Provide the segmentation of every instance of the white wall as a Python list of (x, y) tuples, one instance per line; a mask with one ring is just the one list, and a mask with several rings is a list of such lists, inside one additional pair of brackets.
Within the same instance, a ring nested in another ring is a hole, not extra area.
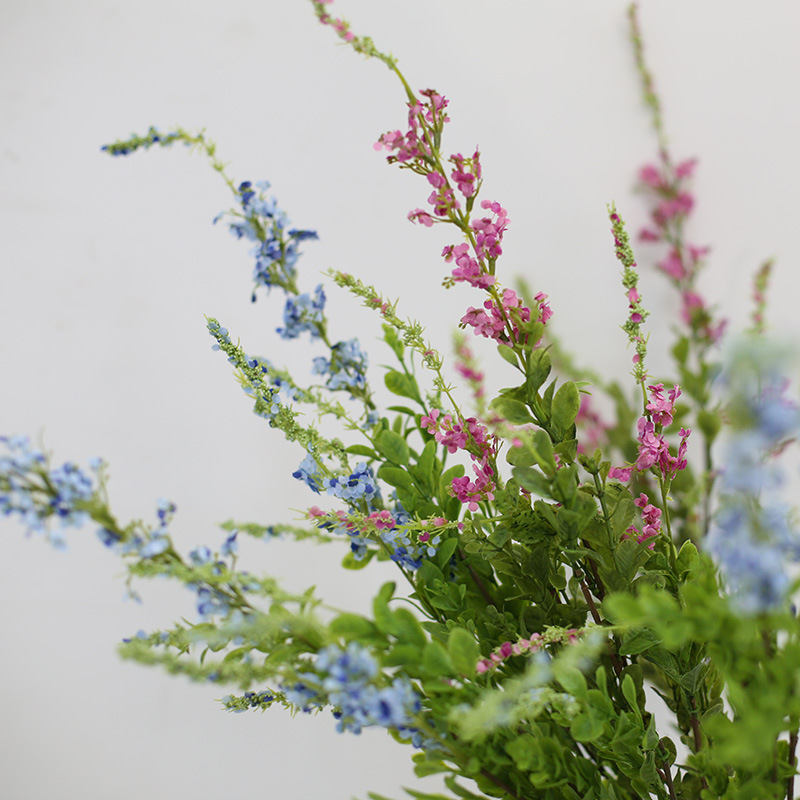
[[(249, 304), (251, 264), (244, 247), (209, 222), (228, 202), (225, 188), (203, 163), (180, 148), (114, 160), (100, 153), (100, 144), (149, 126), (207, 127), (238, 180), (267, 178), (296, 225), (318, 229), (322, 241), (305, 245), (302, 282), (310, 290), (326, 267), (343, 268), (402, 298), (400, 312), (420, 319), (445, 352), (454, 322), (477, 297), (469, 288), (440, 289), (446, 268), (438, 255), (450, 234), (411, 227), (404, 215), (428, 196), (424, 182), (386, 166), (371, 146), (380, 133), (405, 124), (404, 93), (380, 62), (363, 63), (316, 23), (305, 1), (5, 0), (0, 6), (0, 413), (0, 432), (41, 434), (58, 461), (103, 455), (112, 465), (111, 495), (121, 518), (151, 518), (162, 494), (179, 506), (173, 532), (183, 546), (221, 541), (214, 524), (223, 520), (290, 521), (314, 499), (290, 475), (302, 456), (252, 415), (223, 358), (211, 352), (203, 314), (217, 315), (246, 346), (304, 374), (312, 349), (278, 340), (279, 296)], [(17, 525), (3, 519), (0, 570), (0, 795), (15, 800), (79, 796), (86, 800), (234, 796), (245, 792), (286, 799), (364, 797), (368, 788), (395, 796), (414, 781), (405, 751), (380, 732), (342, 737), (329, 717), (291, 719), (277, 709), (265, 715), (225, 715), (213, 701), (222, 693), (117, 660), (113, 647), (122, 637), (193, 613), (188, 592), (143, 585), (144, 605), (126, 602), (118, 564), (88, 531), (72, 533), (66, 554), (25, 538)], [(448, 148), (465, 152), (479, 143), (484, 156), (485, 196), (502, 201), (512, 219), (503, 267), (508, 278), (519, 272), (551, 297), (554, 327), (594, 367), (625, 376), (631, 359), (618, 328), (626, 314), (604, 208), (612, 198), (635, 231), (646, 214), (630, 188), (637, 168), (655, 152), (626, 40), (625, 2), (478, 2), (474, 0), (339, 0), (333, 8), (396, 55), (412, 87), (435, 87), (451, 98)], [(786, 336), (797, 338), (799, 142), (797, 4), (677, 0), (643, 5), (642, 22), (676, 156), (700, 156), (692, 240), (715, 248), (703, 285), (738, 329), (747, 323), (751, 274), (766, 255), (778, 258), (768, 318)], [(247, 545), (244, 557), (297, 589), (313, 582), (334, 605), (361, 609), (389, 570), (344, 575), (337, 567), (340, 551), (277, 542)], [(652, 310), (652, 369), (659, 372), (678, 304), (641, 250), (644, 301)], [(360, 336), (375, 365), (389, 361), (375, 342), (379, 321), (332, 287), (328, 290), (334, 336)], [(509, 379), (500, 365), (491, 373), (497, 387)]]

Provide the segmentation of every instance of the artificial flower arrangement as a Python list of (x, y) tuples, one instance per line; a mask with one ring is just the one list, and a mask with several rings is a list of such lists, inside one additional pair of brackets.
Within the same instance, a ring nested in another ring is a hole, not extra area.
[[(409, 792), (419, 799), (470, 798), (626, 800), (630, 798), (793, 798), (800, 708), (795, 670), (800, 654), (793, 578), (786, 565), (800, 554), (800, 539), (781, 497), (780, 454), (796, 435), (800, 414), (786, 395), (785, 354), (764, 340), (764, 308), (770, 261), (756, 274), (752, 325), (724, 364), (718, 352), (727, 327), (697, 289), (706, 249), (686, 240), (694, 160), (674, 161), (665, 142), (658, 99), (645, 64), (635, 7), (630, 8), (631, 42), (659, 144), (658, 160), (639, 173), (651, 210), (651, 224), (639, 234), (640, 246), (659, 249), (659, 267), (682, 300), (682, 324), (672, 348), (674, 375), (648, 374), (646, 310), (629, 235), (617, 209), (609, 207), (610, 243), (619, 259), (628, 313), (622, 329), (634, 354), (631, 385), (611, 383), (578, 365), (547, 329), (552, 310), (544, 293), (506, 286), (497, 269), (510, 219), (501, 203), (484, 197), (480, 153), (451, 153), (445, 142), (449, 101), (435, 90), (413, 91), (392, 58), (331, 14), (328, 1), (312, 3), (318, 19), (360, 54), (383, 61), (407, 92), (407, 129), (385, 132), (374, 146), (393, 164), (417, 174), (428, 198), (407, 215), (419, 227), (453, 226), (453, 243), (444, 248), (445, 286), (466, 283), (477, 298), (460, 319), (454, 366), (470, 390), (466, 402), (443, 377), (443, 356), (381, 291), (342, 271), (327, 276), (374, 310), (394, 365), (378, 376), (397, 401), (378, 409), (360, 343), (330, 338), (323, 286), (308, 290), (297, 266), (302, 244), (317, 237), (314, 231), (293, 228), (264, 183), (233, 181), (205, 134), (157, 130), (103, 147), (112, 156), (180, 142), (203, 153), (234, 194), (235, 207), (217, 218), (253, 248), (255, 290), (286, 294), (281, 338), (308, 337), (320, 347), (308, 382), (247, 351), (217, 318), (206, 319), (214, 349), (225, 354), (257, 414), (301, 448), (295, 477), (319, 498), (297, 525), (228, 523), (220, 547), (179, 552), (168, 531), (175, 505), (161, 502), (155, 525), (119, 522), (108, 504), (105, 463), (55, 465), (24, 436), (2, 438), (0, 509), (57, 542), (67, 528), (93, 524), (102, 543), (120, 555), (131, 579), (163, 576), (184, 584), (196, 597), (197, 619), (129, 638), (119, 647), (123, 656), (226, 689), (222, 705), (235, 713), (281, 706), (295, 712), (331, 711), (342, 733), (380, 726), (410, 751), (418, 776), (440, 775), (444, 790)], [(345, 549), (344, 569), (368, 569), (372, 561), (392, 561), (400, 574), (374, 597), (371, 616), (327, 610), (312, 590), (296, 595), (239, 567), (238, 541), (243, 537), (312, 539)], [(492, 395), (469, 344), (469, 333), (493, 341), (507, 368), (509, 386)], [(614, 419), (604, 420), (591, 400), (601, 394), (612, 403)], [(324, 436), (314, 418), (335, 419), (342, 438)], [(655, 718), (651, 692), (661, 697), (672, 719)]]

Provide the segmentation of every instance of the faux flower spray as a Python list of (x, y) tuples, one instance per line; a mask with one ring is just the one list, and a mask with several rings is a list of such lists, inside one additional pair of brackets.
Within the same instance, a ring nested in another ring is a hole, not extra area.
[[(565, 353), (547, 325), (557, 310), (537, 287), (529, 291), (501, 269), (505, 238), (514, 234), (514, 214), (492, 195), (479, 151), (456, 151), (448, 142), (449, 100), (435, 89), (413, 90), (393, 59), (335, 15), (328, 0), (311, 3), (316, 17), (358, 53), (383, 62), (407, 93), (400, 126), (377, 136), (375, 148), (390, 165), (418, 175), (419, 204), (407, 216), (421, 230), (445, 225), (451, 239), (440, 255), (445, 287), (466, 283), (473, 299), (460, 313), (452, 366), (466, 386), (458, 391), (444, 379), (444, 356), (395, 302), (352, 275), (332, 270), (327, 286), (298, 268), (300, 256), (318, 234), (292, 225), (265, 182), (232, 179), (206, 135), (156, 129), (103, 147), (112, 157), (180, 143), (204, 154), (233, 194), (233, 207), (217, 219), (251, 249), (253, 294), (280, 292), (286, 300), (278, 336), (313, 341), (319, 355), (292, 374), (252, 352), (222, 320), (206, 318), (212, 349), (225, 356), (258, 416), (298, 446), (292, 474), (309, 488), (309, 508), (295, 524), (227, 523), (218, 547), (179, 552), (169, 532), (176, 506), (160, 500), (150, 523), (120, 521), (109, 508), (105, 463), (58, 465), (21, 435), (0, 438), (0, 509), (58, 545), (70, 527), (90, 530), (126, 564), (131, 592), (140, 579), (165, 576), (184, 585), (196, 598), (196, 618), (124, 640), (121, 655), (211, 685), (226, 709), (237, 712), (281, 706), (293, 712), (330, 711), (337, 729), (347, 735), (380, 726), (411, 754), (418, 776), (439, 775), (445, 789), (410, 793), (417, 798), (613, 800), (699, 798), (793, 798), (800, 708), (800, 624), (792, 599), (800, 542), (792, 511), (783, 503), (781, 454), (798, 433), (798, 408), (788, 397), (785, 353), (764, 340), (768, 263), (756, 275), (753, 326), (723, 358), (722, 344), (734, 334), (697, 286), (709, 250), (688, 240), (695, 159), (675, 160), (667, 147), (660, 105), (644, 58), (635, 5), (629, 10), (633, 51), (658, 141), (658, 157), (638, 173), (651, 222), (634, 237), (625, 228), (624, 209), (608, 206), (609, 246), (619, 260), (626, 310), (616, 348), (633, 366), (629, 385), (605, 382)], [(289, 594), (270, 578), (249, 573), (238, 561), (239, 539), (277, 536), (324, 541), (345, 569), (368, 569), (371, 561), (393, 561), (398, 575), (374, 596), (371, 615), (328, 610), (314, 593)], [(648, 315), (636, 258), (652, 258), (680, 299), (681, 317), (672, 348), (674, 374), (651, 375), (647, 363)], [(375, 370), (358, 339), (338, 340), (328, 317), (328, 297), (341, 288), (373, 310), (392, 366)], [(470, 342), (489, 338), (505, 365), (508, 386), (498, 391), (488, 386)], [(377, 380), (396, 398), (389, 408), (378, 407), (373, 389)], [(328, 417), (339, 425), (339, 438), (326, 437), (312, 421)], [(670, 716), (654, 715), (656, 694)]]

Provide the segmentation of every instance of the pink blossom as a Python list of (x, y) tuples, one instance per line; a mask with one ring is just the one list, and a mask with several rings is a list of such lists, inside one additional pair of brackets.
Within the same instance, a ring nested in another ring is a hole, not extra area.
[(633, 471), (633, 467), (628, 467), (624, 468), (616, 467), (609, 470), (608, 476), (610, 478), (618, 480), (622, 482), (628, 482)]
[(641, 167), (639, 174), (639, 178), (642, 183), (656, 189), (662, 188), (664, 185), (664, 181), (661, 173), (655, 165), (649, 164)]
[(684, 267), (683, 262), (677, 249), (672, 248), (666, 257), (656, 265), (666, 274), (677, 281), (681, 281), (687, 277), (687, 273)]
[(691, 177), (697, 164), (697, 158), (691, 158), (681, 162), (676, 166), (675, 171), (676, 176), (678, 179), (682, 179)]
[(656, 242), (661, 240), (661, 234), (657, 232), (647, 228), (643, 228), (639, 234), (639, 238), (643, 241)]
[(428, 212), (418, 208), (410, 212), (409, 213), (407, 218), (413, 222), (417, 222), (427, 227), (432, 227), (434, 223), (434, 220)]
[(477, 184), (481, 177), (480, 153), (476, 150), (471, 158), (465, 158), (459, 153), (451, 156), (450, 160), (456, 167), (452, 170), (451, 177), (456, 183), (459, 191), (467, 198), (474, 196), (477, 190)]
[(674, 403), (681, 394), (681, 389), (677, 384), (669, 392), (667, 397), (663, 396), (664, 388), (663, 382), (658, 384), (648, 387), (650, 395), (650, 402), (646, 405), (646, 409), (650, 414), (655, 424), (663, 426), (669, 426), (673, 419)]

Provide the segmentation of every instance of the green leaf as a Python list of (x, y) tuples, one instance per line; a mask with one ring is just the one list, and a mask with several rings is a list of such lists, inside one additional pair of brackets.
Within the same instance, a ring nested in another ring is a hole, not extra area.
[(568, 431), (574, 423), (580, 407), (580, 398), (578, 389), (574, 382), (567, 382), (560, 387), (553, 398), (552, 413), (552, 420), (555, 425), (563, 431)]
[(361, 559), (357, 559), (352, 551), (347, 553), (342, 560), (342, 567), (349, 570), (360, 570), (367, 566), (374, 556), (376, 555), (377, 551), (368, 549), (365, 554)]
[(625, 675), (622, 681), (622, 691), (625, 698), (633, 711), (640, 717), (642, 716), (637, 701), (637, 695), (634, 680), (630, 674), (625, 674)]
[(679, 575), (697, 568), (700, 563), (698, 551), (696, 546), (691, 540), (687, 540), (682, 545), (677, 557), (676, 566), (676, 570)]
[(345, 451), (350, 454), (364, 456), (371, 459), (376, 459), (377, 455), (373, 449), (363, 445), (355, 444), (346, 448)]
[(502, 358), (513, 366), (517, 367), (519, 364), (517, 357), (513, 349), (507, 345), (500, 344), (497, 349)]
[(398, 336), (396, 330), (391, 326), (385, 323), (382, 327), (384, 334), (384, 341), (391, 347), (398, 359), (402, 360), (405, 347), (402, 341)]
[(399, 608), (394, 611), (396, 636), (404, 643), (409, 644), (419, 649), (423, 648), (426, 644), (428, 640), (415, 616), (407, 608)]
[(440, 566), (444, 569), (449, 563), (459, 543), (457, 538), (451, 538), (440, 544), (437, 550), (436, 556)]
[(349, 641), (374, 636), (377, 630), (374, 624), (368, 619), (364, 617), (353, 613), (345, 612), (334, 618), (330, 624), (330, 630), (335, 636), (339, 636)]
[(623, 636), (621, 645), (619, 651), (619, 655), (636, 655), (644, 652), (660, 644), (661, 640), (658, 636), (648, 629), (644, 629), (627, 633)]
[(512, 471), (513, 477), (519, 484), (523, 488), (532, 493), (542, 497), (551, 497), (551, 480), (546, 477), (539, 471), (530, 467), (515, 467)]
[(379, 469), (377, 474), (379, 478), (392, 486), (403, 489), (410, 492), (414, 489), (413, 481), (408, 472), (400, 468), (394, 467), (389, 467), (384, 465)]
[(547, 350), (542, 349), (532, 352), (527, 370), (527, 377), (526, 384), (531, 393), (536, 393), (546, 380), (549, 375), (551, 368), (551, 359)]
[(388, 390), (394, 394), (416, 400), (419, 400), (419, 392), (415, 380), (409, 376), (396, 370), (389, 370), (384, 377), (384, 382)]
[(409, 449), (404, 437), (390, 430), (384, 430), (375, 438), (375, 445), (384, 457), (395, 464), (403, 466), (407, 465), (409, 461)]
[(603, 732), (603, 722), (587, 711), (578, 715), (572, 722), (570, 726), (570, 732), (574, 739), (579, 742), (590, 742), (600, 737)]
[(536, 463), (536, 459), (535, 455), (531, 449), (525, 446), (517, 447), (512, 446), (507, 449), (506, 456), (507, 462), (513, 466), (530, 467)]
[(489, 407), (511, 424), (522, 424), (531, 423), (535, 421), (527, 408), (523, 403), (502, 395), (491, 401)]
[(567, 693), (577, 698), (585, 696), (588, 687), (583, 673), (575, 667), (564, 663), (556, 662), (554, 665), (554, 673), (557, 680)]
[(541, 428), (534, 433), (533, 441), (534, 449), (537, 455), (538, 462), (546, 474), (552, 477), (556, 472), (556, 463), (555, 461), (553, 447), (549, 437)]
[(373, 614), (377, 628), (383, 633), (390, 634), (394, 634), (395, 630), (394, 614), (390, 609), (388, 603), (394, 593), (396, 586), (394, 582), (386, 582), (381, 588), (373, 600)]
[(424, 483), (432, 488), (434, 484), (433, 475), (436, 462), (436, 443), (430, 440), (425, 446), (417, 462), (417, 469)]
[(473, 635), (464, 628), (456, 627), (451, 631), (448, 643), (448, 652), (455, 668), (459, 673), (469, 676), (474, 674), (480, 655), (480, 651)]
[(431, 675), (435, 677), (448, 677), (455, 674), (454, 666), (446, 649), (440, 642), (435, 640), (427, 643), (423, 651), (422, 663), (425, 670)]
[(414, 772), (417, 777), (425, 777), (429, 775), (436, 774), (444, 772), (451, 773), (452, 769), (440, 761), (435, 761), (427, 760), (422, 752), (412, 757), (414, 762)]

